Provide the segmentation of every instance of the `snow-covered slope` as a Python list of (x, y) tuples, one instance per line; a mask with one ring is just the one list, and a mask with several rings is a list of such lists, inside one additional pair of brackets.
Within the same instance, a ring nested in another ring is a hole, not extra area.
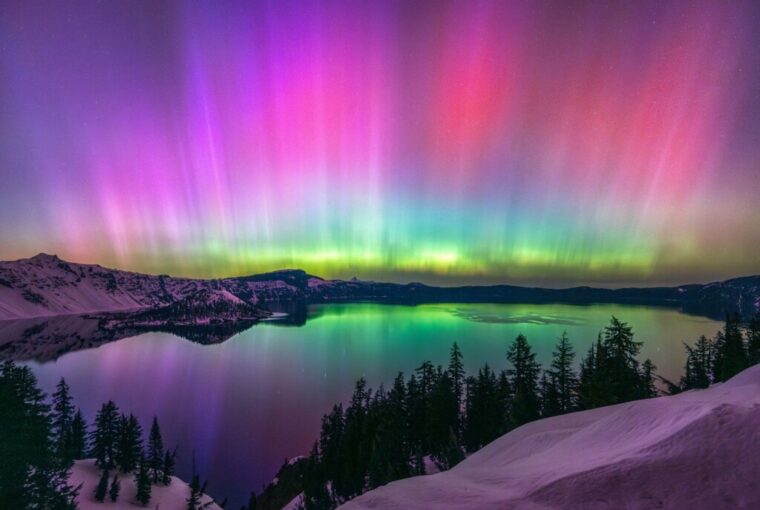
[(155, 309), (176, 303), (181, 300), (205, 306), (218, 301), (255, 306), (273, 302), (301, 305), (309, 303), (366, 301), (404, 303), (475, 302), (502, 303), (569, 303), (573, 304), (610, 303), (668, 306), (677, 306), (685, 311), (721, 318), (725, 311), (740, 311), (746, 319), (760, 309), (760, 276), (745, 277), (704, 285), (688, 285), (680, 287), (601, 289), (582, 287), (563, 289), (544, 289), (506, 285), (447, 287), (435, 287), (418, 283), (402, 284), (353, 280), (325, 280), (297, 269), (277, 271), (263, 274), (208, 280), (171, 277), (164, 275), (149, 275), (63, 261), (54, 255), (40, 254), (30, 258), (0, 263), (0, 320), (99, 312), (121, 312), (148, 308)]
[[(134, 510), (140, 508), (168, 510), (183, 510), (187, 508), (187, 500), (190, 495), (190, 489), (187, 483), (174, 476), (169, 486), (152, 485), (151, 498), (147, 506), (143, 507), (135, 502), (136, 488), (133, 475), (118, 473), (120, 481), (120, 493), (116, 502), (112, 502), (107, 496), (103, 503), (94, 500), (94, 493), (99, 481), (101, 472), (94, 464), (94, 459), (78, 460), (73, 467), (68, 482), (75, 487), (83, 483), (77, 502), (80, 510)], [(203, 496), (202, 500), (203, 504), (209, 503), (208, 510), (222, 510), (219, 506), (211, 501), (211, 497)]]
[(96, 265), (75, 264), (63, 261), (52, 255), (40, 254), (32, 258), (9, 262), (0, 262), (0, 319), (4, 319), (91, 312), (120, 311), (166, 305), (199, 289), (208, 287), (209, 283), (205, 281), (154, 276), (109, 269)]
[(178, 278), (162, 275), (149, 275), (105, 268), (100, 266), (66, 262), (53, 255), (40, 254), (27, 259), (0, 263), (0, 320), (101, 312), (120, 312), (150, 308), (154, 309), (178, 303), (183, 306), (190, 303), (213, 306), (221, 302), (237, 305), (245, 304), (252, 305), (273, 294), (284, 295), (293, 294), (296, 290), (282, 282), (265, 280), (249, 281), (242, 279), (209, 280)]
[(431, 508), (467, 510), (496, 508), (535, 510), (580, 509), (598, 510), (671, 509), (707, 510), (760, 508), (760, 365), (746, 370), (726, 383), (669, 397), (639, 401), (542, 420), (525, 425), (501, 437), (447, 472), (398, 481), (369, 492), (341, 507), (346, 510)]

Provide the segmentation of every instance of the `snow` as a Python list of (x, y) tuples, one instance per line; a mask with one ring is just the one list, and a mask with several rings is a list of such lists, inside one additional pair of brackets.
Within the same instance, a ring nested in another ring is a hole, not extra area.
[[(101, 471), (95, 465), (93, 459), (78, 460), (72, 469), (69, 481), (71, 485), (76, 486), (83, 483), (77, 502), (80, 510), (135, 510), (139, 508), (144, 508), (158, 510), (183, 510), (187, 508), (187, 500), (190, 494), (190, 487), (179, 478), (173, 477), (169, 486), (157, 485), (152, 485), (151, 498), (147, 506), (141, 507), (135, 500), (136, 488), (132, 474), (118, 473), (121, 485), (120, 493), (116, 502), (111, 502), (107, 495), (105, 501), (101, 503), (94, 499), (94, 492), (100, 479)], [(222, 510), (219, 506), (213, 503), (206, 508), (210, 510)], [(201, 499), (204, 504), (211, 501), (211, 497), (205, 496)], [(111, 472), (111, 480), (115, 473)]]
[(303, 501), (303, 492), (301, 492), (287, 504), (281, 509), (284, 510), (296, 510), (299, 508)]
[(633, 402), (536, 421), (504, 435), (447, 472), (401, 480), (369, 492), (341, 506), (346, 510), (372, 509), (433, 508), (468, 510), (499, 508), (515, 508), (529, 510), (576, 509), (611, 509), (687, 508), (691, 510), (735, 508), (760, 509), (760, 426), (760, 366), (754, 366), (723, 384), (674, 396)]

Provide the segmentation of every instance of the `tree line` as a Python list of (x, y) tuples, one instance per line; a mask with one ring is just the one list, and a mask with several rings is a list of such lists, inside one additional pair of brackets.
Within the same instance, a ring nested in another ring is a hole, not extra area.
[[(367, 491), (395, 480), (425, 473), (433, 466), (438, 470), (448, 470), (473, 452), (513, 429), (536, 419), (640, 399), (659, 396), (658, 379), (669, 393), (708, 386), (712, 382), (724, 381), (750, 365), (760, 362), (760, 314), (743, 329), (740, 316), (727, 314), (724, 329), (711, 340), (700, 338), (694, 346), (686, 346), (687, 358), (684, 376), (678, 385), (659, 377), (651, 360), (639, 360), (642, 342), (636, 341), (631, 326), (613, 316), (578, 364), (575, 350), (566, 332), (558, 338), (549, 365), (544, 368), (536, 360), (536, 354), (525, 336), (520, 334), (508, 346), (505, 357), (506, 367), (498, 371), (486, 364), (471, 376), (465, 373), (462, 353), (456, 342), (452, 345), (447, 367), (424, 361), (408, 378), (400, 372), (389, 388), (370, 389), (364, 377), (357, 381), (351, 400), (344, 406), (338, 403), (322, 419), (320, 436), (296, 473), (303, 493), (301, 508), (305, 510), (331, 509)], [(252, 496), (246, 510), (270, 509), (267, 498)], [(262, 497), (271, 492), (267, 486)]]
[[(19, 509), (75, 510), (82, 486), (72, 487), (68, 480), (75, 459), (94, 458), (102, 473), (93, 495), (97, 502), (118, 501), (123, 476), (133, 476), (137, 490), (135, 503), (145, 506), (150, 502), (152, 485), (171, 485), (176, 461), (177, 449), (165, 449), (158, 420), (154, 416), (145, 444), (142, 426), (134, 415), (121, 413), (113, 401), (105, 402), (98, 411), (91, 432), (80, 410), (75, 408), (68, 384), (62, 378), (57, 385), (51, 402), (47, 404), (45, 394), (38, 388), (36, 378), (29, 367), (6, 362), (0, 366), (0, 488), (0, 507)], [(200, 510), (209, 506), (211, 502), (201, 503), (206, 484), (201, 484), (198, 474), (193, 470), (187, 505), (187, 510)]]
[(756, 314), (746, 323), (746, 327), (742, 327), (742, 318), (738, 313), (726, 314), (724, 329), (710, 339), (702, 336), (692, 345), (684, 344), (687, 354), (687, 358), (684, 369), (684, 374), (677, 385), (665, 380), (670, 393), (693, 389), (705, 388), (714, 383), (726, 381), (749, 366), (760, 363), (760, 313)]

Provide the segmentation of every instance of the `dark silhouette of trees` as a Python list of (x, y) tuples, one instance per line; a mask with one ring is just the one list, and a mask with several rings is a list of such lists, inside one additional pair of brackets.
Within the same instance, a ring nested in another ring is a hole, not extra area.
[(45, 402), (45, 395), (37, 386), (37, 381), (29, 367), (20, 367), (11, 362), (5, 362), (0, 367), (0, 463), (0, 498), (3, 508), (33, 508), (63, 510), (76, 509), (75, 499), (81, 487), (74, 488), (68, 485), (68, 472), (70, 462), (62, 458), (58, 445), (58, 437), (53, 424), (56, 417)]
[(125, 473), (133, 471), (137, 468), (139, 460), (143, 454), (142, 441), (142, 428), (137, 419), (132, 413), (128, 416), (122, 414), (119, 419), (117, 428), (118, 436), (116, 444), (115, 462), (118, 468)]
[(477, 377), (471, 377), (467, 379), (466, 415), (465, 420), (464, 443), (467, 450), (471, 452), (477, 450), (505, 432), (507, 425), (507, 415), (505, 405), (505, 396), (495, 374), (487, 364), (478, 371)]
[[(451, 381), (453, 392), (455, 396), (457, 409), (461, 412), (462, 408), (462, 402), (466, 375), (464, 369), (463, 360), (463, 356), (456, 342), (454, 342), (451, 348), (450, 355), (450, 359), (448, 369), (448, 374)], [(457, 423), (456, 431), (459, 433), (461, 428), (462, 423)]]
[(92, 452), (96, 460), (96, 464), (103, 469), (109, 470), (116, 467), (116, 457), (118, 449), (119, 429), (120, 417), (118, 412), (118, 408), (114, 402), (109, 400), (108, 402), (102, 405), (95, 418), (95, 428), (91, 433)]
[(757, 312), (750, 320), (747, 327), (747, 340), (748, 362), (752, 365), (760, 363), (760, 312)]
[(681, 380), (681, 388), (685, 390), (700, 388), (707, 388), (712, 382), (712, 378), (714, 362), (714, 343), (703, 335), (696, 342), (694, 346), (684, 345), (687, 352), (687, 358), (684, 369), (685, 373)]
[(141, 505), (145, 506), (149, 503), (151, 496), (151, 480), (149, 472), (148, 464), (145, 457), (141, 456), (139, 460), (139, 467), (135, 475), (136, 495), (136, 499)]
[(715, 352), (713, 378), (716, 382), (722, 382), (728, 380), (748, 366), (749, 366), (747, 354), (741, 329), (741, 318), (738, 314), (732, 313), (727, 313), (726, 316), (724, 330), (717, 335), (715, 341)]
[(71, 456), (71, 443), (72, 427), (74, 415), (74, 409), (69, 387), (65, 380), (62, 377), (56, 387), (56, 391), (52, 394), (53, 400), (52, 411), (51, 415), (52, 421), (52, 429), (53, 437), (56, 453), (62, 460), (70, 466), (73, 460)]
[(577, 391), (579, 382), (577, 373), (574, 367), (576, 353), (565, 331), (558, 340), (553, 352), (553, 356), (549, 371), (550, 380), (552, 381), (553, 390), (556, 395), (556, 406), (557, 414), (565, 413), (575, 409), (577, 405)]
[(518, 335), (507, 351), (507, 358), (512, 367), (507, 370), (510, 386), (513, 392), (510, 416), (513, 425), (518, 426), (538, 418), (540, 407), (538, 391), (538, 379), (540, 371), (540, 366), (535, 360), (535, 355), (524, 335)]
[(177, 450), (176, 449), (172, 451), (166, 450), (164, 455), (163, 466), (163, 472), (161, 482), (164, 485), (168, 486), (171, 482), (171, 478), (174, 474), (175, 465), (176, 461)]
[(157, 418), (154, 416), (149, 434), (148, 447), (148, 453), (147, 460), (153, 483), (156, 484), (163, 481), (163, 475), (165, 456), (162, 438)]
[(78, 408), (72, 419), (68, 437), (67, 450), (67, 455), (69, 459), (75, 460), (84, 458), (87, 451), (87, 424), (82, 415), (81, 411)]

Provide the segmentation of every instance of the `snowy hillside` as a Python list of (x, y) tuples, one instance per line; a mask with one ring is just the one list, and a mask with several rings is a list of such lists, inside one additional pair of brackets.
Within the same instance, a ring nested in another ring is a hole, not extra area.
[(687, 509), (691, 510), (760, 509), (760, 366), (754, 366), (725, 383), (703, 390), (695, 390), (674, 396), (634, 402), (546, 419), (525, 425), (499, 438), (447, 472), (397, 481), (369, 492), (342, 506), (344, 510), (432, 508), (466, 510), (504, 508), (527, 510), (582, 509)]
[(255, 305), (262, 296), (269, 297), (266, 290), (285, 286), (276, 293), (280, 295), (292, 294), (296, 290), (278, 281), (245, 281), (241, 279), (211, 280), (176, 278), (163, 275), (156, 276), (104, 268), (98, 265), (89, 265), (66, 262), (53, 255), (40, 254), (31, 258), (8, 262), (0, 262), (0, 320), (72, 314), (133, 311), (148, 308), (153, 309), (177, 304), (186, 310), (188, 304), (215, 306), (220, 302), (236, 305)]
[[(40, 254), (30, 258), (0, 263), (0, 320), (89, 313), (122, 312), (165, 307), (185, 301), (175, 307), (187, 311), (189, 305), (202, 314), (219, 302), (258, 307), (274, 302), (302, 305), (310, 303), (365, 301), (404, 303), (476, 302), (499, 303), (565, 303), (574, 304), (607, 303), (671, 306), (693, 313), (721, 319), (726, 311), (739, 311), (747, 318), (760, 309), (760, 276), (746, 277), (703, 285), (689, 285), (677, 287), (605, 289), (585, 287), (562, 289), (547, 289), (504, 285), (449, 287), (435, 287), (418, 283), (400, 284), (355, 280), (325, 280), (300, 270), (285, 270), (256, 275), (207, 280), (143, 274), (63, 261), (54, 255)], [(240, 312), (250, 315), (251, 310), (244, 307)]]
[[(119, 496), (116, 502), (112, 502), (108, 497), (102, 503), (95, 500), (94, 493), (97, 486), (101, 472), (94, 464), (94, 459), (78, 460), (72, 469), (69, 479), (70, 484), (75, 487), (83, 483), (77, 502), (80, 510), (134, 510), (139, 508), (169, 510), (183, 510), (187, 508), (190, 491), (188, 484), (176, 477), (172, 477), (172, 481), (169, 486), (153, 485), (151, 489), (151, 498), (148, 505), (144, 507), (135, 502), (136, 488), (132, 474), (119, 474), (121, 488)], [(210, 503), (206, 510), (222, 510), (219, 506), (212, 502), (210, 497), (204, 496), (202, 500), (203, 504)]]

